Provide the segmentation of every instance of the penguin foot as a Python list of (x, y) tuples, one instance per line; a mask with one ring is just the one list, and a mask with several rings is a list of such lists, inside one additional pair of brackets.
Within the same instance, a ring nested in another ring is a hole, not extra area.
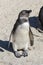
[(24, 57), (28, 56), (28, 51), (26, 50), (24, 50), (22, 54)]
[(20, 58), (21, 56), (19, 52), (17, 51), (14, 52), (14, 53), (17, 58)]

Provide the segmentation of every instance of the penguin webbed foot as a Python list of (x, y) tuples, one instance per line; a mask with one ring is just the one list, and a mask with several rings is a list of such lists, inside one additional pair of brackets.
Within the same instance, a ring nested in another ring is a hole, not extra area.
[(22, 54), (24, 57), (28, 56), (28, 51), (26, 50), (24, 50)]
[(14, 52), (14, 53), (17, 58), (20, 58), (21, 56), (19, 52), (17, 51)]

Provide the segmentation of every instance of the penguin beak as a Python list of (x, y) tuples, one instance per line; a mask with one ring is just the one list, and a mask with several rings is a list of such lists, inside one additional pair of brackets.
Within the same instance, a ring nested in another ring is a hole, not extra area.
[(32, 10), (28, 10), (27, 12), (28, 14), (32, 12)]

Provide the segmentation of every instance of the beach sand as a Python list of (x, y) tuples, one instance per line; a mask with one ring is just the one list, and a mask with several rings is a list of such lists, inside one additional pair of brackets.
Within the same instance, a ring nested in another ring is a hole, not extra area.
[[(36, 30), (36, 27), (39, 28), (41, 27), (38, 19), (39, 9), (40, 11), (41, 6), (43, 6), (43, 0), (0, 0), (0, 65), (43, 65), (43, 33), (38, 32), (38, 30)], [(12, 48), (10, 48), (12, 47), (8, 48), (8, 43), (10, 34), (14, 24), (15, 23), (17, 18), (18, 18), (18, 15), (21, 10), (27, 10), (25, 9), (30, 10), (31, 8), (32, 12), (30, 14), (30, 20), (29, 18), (30, 22), (30, 23), (33, 34), (36, 34), (34, 35), (34, 44), (32, 49), (30, 51), (29, 49), (28, 56), (27, 57), (23, 57), (23, 56), (20, 58), (16, 58), (13, 52), (12, 53)], [(35, 36), (35, 35), (39, 35), (37, 36)]]

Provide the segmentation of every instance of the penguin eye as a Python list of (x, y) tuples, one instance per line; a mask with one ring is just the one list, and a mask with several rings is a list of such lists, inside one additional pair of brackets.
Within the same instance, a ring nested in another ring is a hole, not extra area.
[(23, 16), (28, 17), (29, 16), (28, 13), (23, 12), (21, 15), (21, 17), (25, 17)]

